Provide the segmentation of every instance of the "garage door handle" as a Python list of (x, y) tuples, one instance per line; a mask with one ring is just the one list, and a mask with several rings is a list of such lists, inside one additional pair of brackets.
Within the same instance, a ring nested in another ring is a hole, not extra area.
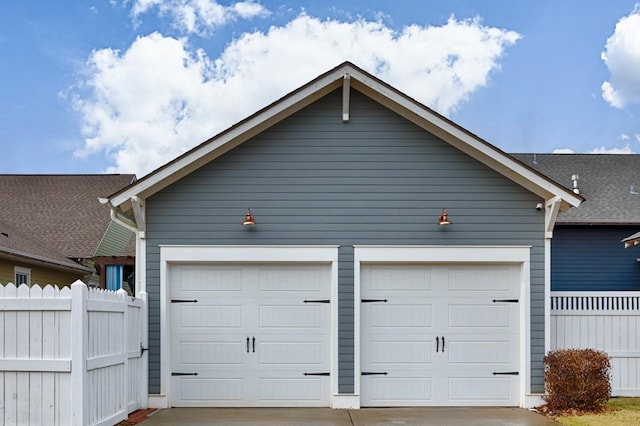
[(436, 338), (436, 351), (438, 354), (439, 350), (439, 344), (440, 340), (438, 335)]
[(247, 353), (249, 353), (249, 352), (250, 346), (249, 348), (250, 343), (250, 339), (247, 335), (246, 342)]
[(446, 337), (442, 336), (442, 351), (444, 354), (445, 350), (445, 338)]
[(256, 339), (254, 336), (252, 339), (252, 350), (254, 354), (255, 352), (255, 345)]

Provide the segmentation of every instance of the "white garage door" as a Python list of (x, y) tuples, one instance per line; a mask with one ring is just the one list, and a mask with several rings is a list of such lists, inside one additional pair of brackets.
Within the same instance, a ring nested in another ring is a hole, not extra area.
[(323, 265), (293, 265), (289, 264), (263, 265), (232, 264), (228, 265), (172, 265), (170, 271), (171, 305), (171, 406), (329, 406), (330, 336), (330, 267)]
[(363, 406), (418, 406), (422, 405), (445, 406), (518, 406), (519, 401), (519, 270), (516, 266), (366, 265), (361, 270), (362, 318), (361, 333), (361, 402)]

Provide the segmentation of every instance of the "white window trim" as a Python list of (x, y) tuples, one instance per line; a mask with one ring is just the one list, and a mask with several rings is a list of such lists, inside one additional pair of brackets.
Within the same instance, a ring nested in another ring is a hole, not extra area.
[(355, 245), (354, 250), (354, 371), (355, 394), (359, 400), (361, 369), (360, 363), (361, 325), (360, 299), (361, 289), (360, 275), (361, 264), (381, 262), (416, 263), (504, 263), (520, 265), (520, 372), (520, 406), (528, 405), (528, 398), (531, 393), (530, 336), (530, 246), (363, 246)]
[(171, 325), (170, 310), (170, 291), (168, 283), (169, 269), (172, 264), (181, 263), (193, 263), (258, 262), (265, 263), (270, 262), (331, 263), (331, 364), (330, 371), (331, 383), (330, 388), (333, 396), (338, 394), (338, 246), (234, 246), (160, 245), (160, 364), (161, 394), (164, 396), (153, 403), (158, 404), (164, 403), (164, 409), (171, 399), (171, 392), (170, 385), (171, 381), (170, 336)]
[(27, 280), (26, 285), (30, 287), (31, 287), (31, 271), (33, 271), (29, 268), (22, 267), (18, 266), (14, 266), (14, 281), (16, 281), (16, 285), (17, 287), (17, 282), (16, 275), (18, 274), (22, 274), (27, 276)]

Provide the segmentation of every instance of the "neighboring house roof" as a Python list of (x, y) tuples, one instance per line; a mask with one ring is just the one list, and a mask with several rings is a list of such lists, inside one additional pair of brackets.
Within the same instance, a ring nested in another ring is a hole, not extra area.
[(579, 208), (560, 213), (557, 220), (558, 224), (583, 224), (640, 225), (640, 155), (628, 154), (511, 154), (527, 165), (534, 168), (569, 189), (573, 188), (572, 175), (578, 175), (577, 186), (581, 195), (585, 196), (585, 202), (581, 204)]
[(92, 272), (92, 270), (69, 259), (63, 254), (53, 249), (49, 248), (45, 242), (39, 240), (26, 232), (23, 232), (5, 223), (0, 221), (0, 257), (17, 258), (33, 263), (39, 263), (55, 269), (66, 270), (85, 273)]
[(126, 212), (136, 209), (136, 197), (143, 200), (204, 165), (303, 108), (333, 91), (343, 88), (343, 108), (335, 113), (345, 121), (349, 120), (349, 89), (355, 89), (443, 140), (546, 200), (554, 199), (559, 202), (562, 210), (578, 205), (584, 199), (529, 167), (515, 160), (507, 154), (434, 111), (352, 64), (345, 62), (198, 146), (163, 166), (126, 188), (111, 195), (108, 200), (112, 206)]
[(621, 240), (624, 244), (625, 248), (632, 246), (634, 246), (640, 244), (640, 232), (638, 232), (634, 234)]
[(76, 259), (93, 257), (107, 230), (111, 221), (108, 207), (100, 204), (97, 199), (119, 190), (135, 181), (135, 175), (127, 174), (102, 174), (98, 175), (0, 175), (0, 221), (27, 235), (33, 236), (50, 248), (68, 258)]

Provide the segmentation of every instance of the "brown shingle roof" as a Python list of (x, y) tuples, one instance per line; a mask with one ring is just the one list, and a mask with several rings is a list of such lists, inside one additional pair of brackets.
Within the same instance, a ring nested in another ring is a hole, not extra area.
[(70, 268), (79, 271), (89, 272), (89, 269), (69, 259), (61, 253), (50, 248), (42, 241), (5, 223), (0, 221), (0, 255), (15, 256), (46, 263), (55, 267)]
[(92, 257), (110, 221), (109, 208), (99, 203), (96, 198), (108, 196), (135, 181), (135, 175), (123, 174), (103, 175), (0, 175), (0, 221), (42, 241), (50, 248), (70, 258), (83, 258)]
[(640, 224), (640, 155), (632, 154), (513, 154), (511, 155), (568, 188), (573, 189), (572, 175), (579, 175), (578, 187), (585, 200), (578, 208), (573, 208), (559, 214), (557, 222), (567, 224)]

